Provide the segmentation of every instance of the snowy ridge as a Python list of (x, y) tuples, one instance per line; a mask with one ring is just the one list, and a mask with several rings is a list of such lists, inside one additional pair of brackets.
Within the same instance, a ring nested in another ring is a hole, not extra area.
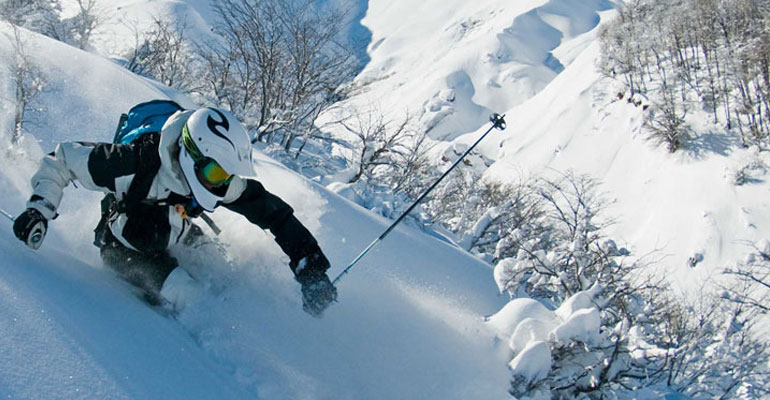
[(518, 2), (514, 4), (497, 0), (478, 2), (458, 2), (449, 6), (445, 2), (426, 1), (417, 6), (407, 1), (371, 2), (366, 18), (361, 22), (374, 33), (369, 50), (372, 60), (357, 78), (358, 85), (365, 85), (364, 92), (354, 99), (357, 104), (380, 103), (383, 109), (396, 113), (407, 111), (416, 117), (435, 139), (451, 140), (484, 124), (492, 111), (501, 112), (527, 100), (544, 88), (565, 66), (569, 65), (586, 44), (582, 37), (599, 23), (599, 12), (610, 8), (610, 4), (603, 0), (580, 2), (559, 0)]
[(515, 18), (512, 24), (496, 36), (501, 44), (486, 64), (494, 66), (494, 61), (501, 64), (510, 64), (486, 84), (496, 89), (497, 95), (489, 99), (479, 98), (484, 104), (495, 104), (507, 109), (516, 104), (510, 101), (517, 101), (511, 93), (521, 93), (522, 97), (519, 102), (525, 101), (540, 91), (573, 60), (577, 51), (565, 52), (560, 47), (566, 48), (571, 40), (594, 29), (599, 23), (600, 19), (598, 12), (610, 9), (611, 5), (606, 1), (596, 1), (576, 2), (564, 0), (552, 0)]

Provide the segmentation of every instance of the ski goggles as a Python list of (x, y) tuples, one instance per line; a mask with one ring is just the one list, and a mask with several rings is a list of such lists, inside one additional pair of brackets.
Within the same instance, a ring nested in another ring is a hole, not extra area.
[(234, 176), (227, 172), (212, 158), (204, 156), (195, 143), (188, 129), (186, 123), (182, 130), (182, 142), (187, 152), (193, 160), (195, 172), (199, 179), (212, 186), (216, 187), (227, 186)]

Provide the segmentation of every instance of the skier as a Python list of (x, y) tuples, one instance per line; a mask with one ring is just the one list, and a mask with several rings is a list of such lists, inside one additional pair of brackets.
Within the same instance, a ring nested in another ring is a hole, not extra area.
[(244, 178), (252, 174), (251, 143), (243, 125), (227, 109), (203, 108), (196, 110), (181, 110), (171, 115), (159, 131), (145, 134), (129, 144), (70, 142), (60, 143), (54, 152), (44, 157), (39, 169), (32, 178), (33, 193), (27, 204), (27, 209), (15, 219), (13, 230), (19, 239), (27, 241), (34, 228), (56, 218), (64, 187), (76, 180), (82, 187), (108, 193), (102, 202), (102, 219), (97, 227), (95, 244), (99, 247), (101, 258), (123, 278), (144, 291), (146, 299), (153, 305), (162, 302), (161, 289), (164, 281), (179, 264), (167, 251), (173, 245), (190, 243), (202, 234), (202, 230), (189, 220), (220, 205), (244, 216), (252, 223), (270, 230), (279, 246), (290, 258), (290, 267), (302, 289), (303, 308), (312, 315), (319, 316), (330, 303), (336, 300), (337, 293), (326, 273), (329, 263), (314, 237), (293, 214), (293, 209), (278, 197), (270, 193), (257, 180)]

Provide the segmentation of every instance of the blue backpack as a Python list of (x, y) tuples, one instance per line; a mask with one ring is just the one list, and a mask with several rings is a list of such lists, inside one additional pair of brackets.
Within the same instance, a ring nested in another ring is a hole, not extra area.
[(131, 143), (144, 134), (150, 132), (160, 132), (163, 126), (170, 116), (176, 112), (185, 109), (172, 100), (152, 100), (146, 102), (140, 103), (132, 107), (127, 114), (121, 115), (115, 135), (113, 139), (113, 143), (120, 144), (127, 144)]
[[(101, 203), (102, 217), (94, 231), (95, 237), (94, 244), (100, 248), (109, 242), (109, 237), (108, 221), (115, 212), (137, 213), (143, 215), (149, 212), (156, 212), (160, 215), (166, 215), (169, 211), (162, 209), (153, 211), (153, 206), (144, 205), (142, 201), (148, 195), (153, 180), (160, 168), (161, 162), (157, 149), (161, 131), (163, 126), (170, 116), (183, 108), (175, 102), (170, 100), (154, 100), (138, 104), (132, 107), (127, 114), (121, 115), (113, 140), (117, 144), (133, 144), (140, 159), (135, 175), (121, 201), (119, 203), (113, 193), (106, 194)], [(156, 242), (148, 238), (147, 242), (135, 245), (144, 248), (155, 250), (162, 250)], [(193, 204), (188, 208), (197, 210)]]

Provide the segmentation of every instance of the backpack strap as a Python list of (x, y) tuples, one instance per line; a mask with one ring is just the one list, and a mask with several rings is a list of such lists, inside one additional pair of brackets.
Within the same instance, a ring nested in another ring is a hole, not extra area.
[(120, 143), (120, 137), (121, 133), (125, 128), (128, 118), (128, 115), (124, 113), (120, 115), (119, 121), (113, 139), (112, 143)]
[(111, 235), (108, 228), (108, 222), (116, 212), (133, 213), (148, 195), (153, 181), (160, 168), (161, 164), (158, 148), (160, 140), (160, 132), (144, 134), (133, 144), (137, 159), (137, 168), (132, 181), (122, 200), (118, 201), (113, 193), (107, 193), (101, 202), (102, 217), (94, 231), (94, 245), (100, 248), (109, 243), (108, 239)]
[(135, 151), (137, 155), (138, 164), (136, 172), (127, 192), (119, 203), (117, 209), (122, 212), (129, 212), (140, 203), (147, 198), (154, 179), (160, 169), (161, 163), (158, 147), (160, 140), (160, 133), (158, 132), (143, 134), (135, 143)]

